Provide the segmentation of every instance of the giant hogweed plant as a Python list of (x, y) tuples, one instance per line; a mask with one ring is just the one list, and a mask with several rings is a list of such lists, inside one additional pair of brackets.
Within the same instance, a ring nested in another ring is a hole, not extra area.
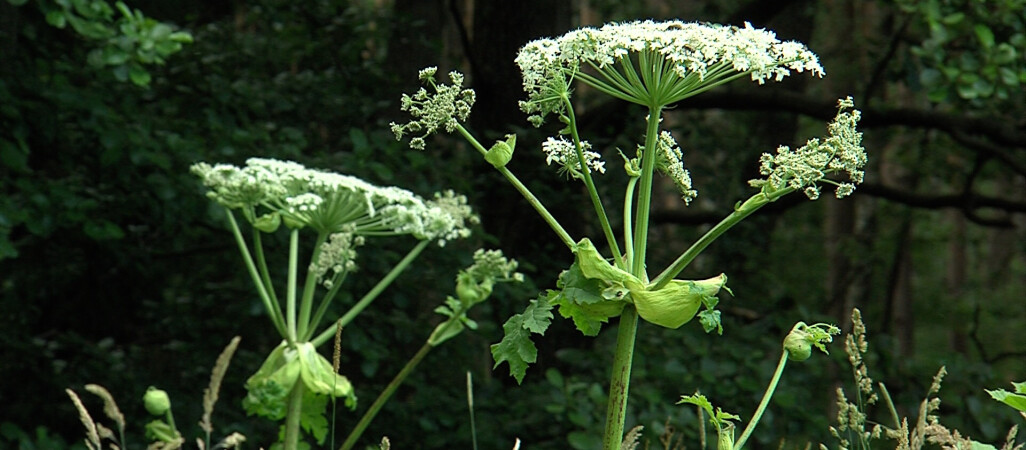
[[(423, 150), (430, 136), (441, 131), (460, 134), (523, 195), (574, 255), (574, 263), (557, 277), (556, 286), (530, 301), (523, 313), (514, 315), (503, 325), (505, 337), (491, 348), (497, 366), (506, 361), (513, 377), (520, 383), (538, 354), (530, 336), (544, 334), (557, 310), (584, 334), (594, 337), (611, 318), (619, 317), (603, 443), (605, 450), (619, 449), (622, 442), (634, 346), (639, 319), (662, 327), (677, 328), (697, 317), (706, 332), (722, 333), (717, 294), (727, 290), (725, 273), (696, 281), (676, 278), (708, 246), (736, 224), (765, 205), (798, 191), (815, 201), (824, 187), (833, 187), (837, 198), (848, 196), (862, 180), (866, 157), (856, 125), (861, 115), (849, 97), (838, 102), (839, 111), (828, 127), (828, 137), (812, 139), (796, 150), (783, 145), (775, 152), (762, 154), (759, 171), (764, 177), (749, 182), (757, 192), (736, 204), (733, 210), (660, 272), (651, 273), (647, 255), (654, 178), (657, 173), (669, 178), (679, 189), (683, 202), (690, 203), (697, 195), (679, 145), (669, 130), (660, 129), (665, 109), (722, 84), (746, 77), (760, 84), (781, 80), (795, 72), (821, 77), (825, 74), (815, 55), (799, 42), (780, 42), (772, 32), (761, 29), (692, 23), (643, 21), (577, 29), (555, 39), (540, 39), (526, 44), (515, 59), (522, 73), (525, 98), (519, 105), (536, 128), (552, 117), (565, 126), (541, 145), (547, 161), (574, 182), (584, 183), (602, 235), (596, 242), (589, 237), (572, 237), (510, 169), (517, 139), (511, 134), (487, 147), (464, 126), (475, 100), (474, 90), (465, 87), (462, 73), (449, 72), (450, 85), (438, 80), (436, 67), (418, 73), (425, 87), (401, 97), (401, 108), (413, 117), (408, 123), (390, 125), (398, 140), (409, 135), (412, 149)], [(614, 229), (610, 214), (616, 204), (602, 198), (595, 184), (607, 169), (603, 154), (581, 135), (572, 97), (574, 84), (583, 84), (602, 94), (647, 108), (645, 137), (633, 154), (620, 153), (628, 179), (622, 205), (622, 229)], [(810, 345), (826, 343), (837, 329), (823, 324), (799, 326), (802, 338), (788, 340), (799, 347), (785, 351), (767, 395), (771, 394), (790, 353), (806, 353)], [(713, 410), (707, 399), (694, 395), (683, 401), (708, 408), (718, 430), (727, 429), (734, 415)], [(726, 448), (741, 448), (744, 438)]]
[[(293, 162), (251, 157), (244, 166), (198, 163), (191, 168), (208, 189), (208, 197), (225, 208), (228, 224), (268, 318), (282, 340), (246, 384), (248, 394), (243, 403), (248, 413), (285, 421), (282, 440), (286, 450), (297, 449), (303, 428), (323, 445), (329, 425), (325, 413), (328, 400), (343, 399), (346, 405), (355, 409), (356, 396), (348, 379), (338, 373), (338, 363), (332, 364), (316, 350), (365, 309), (432, 241), (444, 246), (447, 241), (469, 236), (469, 226), (478, 221), (463, 197), (447, 191), (426, 200), (399, 187), (379, 187), (354, 177), (308, 168)], [(488, 297), (495, 283), (521, 279), (515, 272), (516, 264), (495, 251), (477, 251), (474, 264), (458, 274), (456, 294), (436, 310), (446, 318), (358, 424), (343, 448), (351, 447), (384, 402), (430, 349), (476, 324), (466, 316), (468, 310)], [(324, 320), (345, 279), (356, 270), (357, 250), (370, 238), (410, 235), (420, 240), (400, 262), (338, 320)], [(263, 243), (264, 236), (284, 230), (288, 235), (286, 280), (283, 289), (270, 271)], [(300, 263), (300, 235), (314, 238), (307, 263)], [(250, 230), (248, 241), (243, 228)]]

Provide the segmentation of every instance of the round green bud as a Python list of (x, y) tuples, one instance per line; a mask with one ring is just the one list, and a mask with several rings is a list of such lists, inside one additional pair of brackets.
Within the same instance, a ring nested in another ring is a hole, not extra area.
[(143, 399), (146, 410), (153, 415), (160, 416), (164, 415), (170, 410), (171, 404), (169, 397), (166, 391), (150, 386), (144, 395)]
[(811, 356), (812, 350), (812, 345), (809, 339), (809, 333), (800, 329), (793, 329), (786, 337), (783, 344), (784, 349), (788, 351), (788, 359), (792, 361), (805, 361)]
[(516, 135), (512, 134), (509, 134), (506, 141), (497, 141), (485, 154), (485, 159), (496, 168), (504, 167), (512, 158), (514, 151), (516, 140)]

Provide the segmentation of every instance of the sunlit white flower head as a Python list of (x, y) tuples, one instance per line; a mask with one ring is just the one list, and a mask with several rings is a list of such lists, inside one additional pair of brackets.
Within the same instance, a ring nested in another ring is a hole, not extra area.
[[(578, 79), (612, 96), (647, 106), (664, 106), (681, 100), (723, 83), (746, 75), (760, 84), (768, 80), (779, 81), (793, 72), (808, 72), (817, 76), (824, 75), (817, 56), (798, 42), (780, 42), (772, 31), (754, 28), (748, 23), (743, 27), (673, 21), (661, 22), (638, 21), (608, 24), (600, 28), (581, 28), (554, 39), (542, 39), (530, 42), (521, 49), (516, 59), (523, 75), (523, 87), (529, 98), (520, 105), (537, 126), (547, 113), (563, 113), (562, 97), (568, 94), (569, 80)], [(596, 72), (581, 70), (588, 66)]]
[(255, 223), (259, 216), (275, 216), (292, 228), (309, 227), (324, 234), (349, 233), (356, 235), (388, 235), (411, 234), (421, 239), (439, 240), (442, 245), (447, 240), (469, 236), (468, 226), (475, 223), (477, 218), (466, 204), (466, 199), (449, 191), (444, 194), (437, 194), (434, 200), (426, 201), (413, 193), (397, 187), (379, 187), (355, 177), (308, 168), (293, 162), (251, 157), (242, 168), (225, 164), (211, 165), (202, 162), (193, 166), (191, 171), (201, 177), (211, 199), (228, 208), (240, 210), (246, 219)]
[(673, 137), (667, 130), (660, 133), (657, 143), (657, 151), (659, 154), (659, 159), (657, 163), (657, 169), (673, 180), (685, 203), (690, 203), (697, 195), (697, 190), (692, 189), (692, 182), (689, 171), (684, 168), (683, 157), (682, 151)]
[(413, 95), (403, 94), (401, 98), (401, 110), (409, 112), (414, 120), (402, 125), (392, 122), (390, 126), (398, 141), (406, 134), (414, 135), (410, 143), (411, 148), (423, 150), (425, 146), (425, 138), (441, 128), (448, 132), (454, 131), (459, 123), (466, 120), (476, 99), (474, 90), (463, 88), (464, 76), (460, 72), (452, 71), (448, 74), (452, 85), (438, 84), (434, 78), (438, 68), (430, 67), (419, 71), (419, 79), (435, 92), (429, 93), (428, 89), (422, 87)]
[[(860, 110), (853, 110), (853, 100), (849, 97), (838, 102), (839, 112), (828, 127), (829, 137), (822, 140), (814, 138), (798, 149), (793, 150), (786, 146), (779, 147), (776, 154), (764, 153), (760, 159), (760, 173), (767, 178), (748, 181), (750, 185), (760, 188), (766, 193), (786, 188), (803, 191), (810, 199), (817, 199), (820, 194), (819, 182), (836, 185), (835, 196), (841, 198), (851, 194), (863, 180), (864, 175), (863, 168), (867, 161), (867, 156), (861, 144), (862, 134), (855, 129), (861, 116)], [(838, 182), (825, 178), (829, 174), (845, 172), (850, 181)]]
[[(576, 179), (583, 179), (581, 164), (573, 142), (561, 137), (557, 139), (550, 137), (542, 145), (542, 149), (546, 155), (546, 163), (550, 165), (557, 164), (560, 168), (560, 173), (565, 173)], [(591, 151), (591, 144), (586, 141), (580, 141), (584, 161), (590, 171), (594, 172), (605, 173), (605, 164), (599, 153)]]

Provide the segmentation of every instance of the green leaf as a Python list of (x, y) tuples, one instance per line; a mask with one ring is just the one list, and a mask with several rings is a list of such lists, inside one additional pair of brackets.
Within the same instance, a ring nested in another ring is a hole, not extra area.
[(505, 335), (500, 343), (491, 345), (491, 352), (495, 361), (495, 369), (504, 361), (508, 363), (510, 368), (510, 373), (520, 385), (525, 375), (528, 365), (535, 362), (537, 358), (537, 349), (530, 339), (530, 331), (524, 327), (524, 317), (518, 314), (511, 317), (503, 326)]
[(131, 64), (129, 71), (129, 77), (133, 83), (140, 87), (144, 87), (148, 86), (151, 80), (151, 76), (147, 70), (138, 64)]
[(318, 395), (305, 390), (300, 415), (300, 424), (302, 428), (316, 439), (317, 443), (323, 445), (329, 430), (329, 423), (326, 413), (326, 409), (328, 402), (328, 396)]
[(723, 329), (720, 318), (721, 318), (721, 312), (717, 310), (703, 310), (698, 314), (701, 325), (706, 333), (710, 333), (715, 329), (719, 335), (722, 335)]
[[(992, 398), (1022, 412), (1026, 412), (1026, 395), (1009, 392), (1003, 389), (999, 389), (995, 390), (986, 390), (987, 393), (991, 395)], [(1015, 385), (1016, 389), (1026, 389), (1019, 385)]]
[(559, 311), (562, 317), (567, 318), (571, 318), (579, 331), (586, 336), (597, 336), (601, 328), (602, 324), (608, 322), (609, 317), (615, 317), (621, 313), (625, 303), (619, 302), (607, 302), (595, 305), (583, 305), (568, 301), (563, 301), (559, 303)]
[(551, 312), (553, 307), (548, 300), (548, 296), (553, 294), (551, 292), (544, 297), (531, 301), (529, 305), (525, 310), (523, 314), (523, 327), (533, 333), (542, 334), (547, 330), (554, 316)]
[(607, 301), (603, 294), (606, 288), (606, 283), (599, 279), (591, 278), (587, 278), (580, 269), (580, 265), (575, 261), (568, 270), (562, 272), (557, 283), (557, 287), (561, 288), (563, 296), (569, 301), (579, 304), (594, 304)]
[(983, 24), (978, 24), (974, 26), (974, 31), (976, 35), (984, 49), (989, 49), (994, 46), (995, 42), (995, 37), (993, 31), (987, 26)]
[(62, 29), (67, 25), (66, 17), (63, 11), (59, 10), (50, 10), (45, 16), (47, 23), (57, 28)]

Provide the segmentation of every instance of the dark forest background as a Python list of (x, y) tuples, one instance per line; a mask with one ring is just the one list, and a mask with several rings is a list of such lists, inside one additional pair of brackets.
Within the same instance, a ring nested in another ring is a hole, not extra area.
[[(130, 20), (104, 0), (0, 0), (0, 443), (6, 449), (25, 434), (45, 449), (81, 441), (81, 424), (63, 389), (96, 382), (109, 388), (135, 426), (130, 440), (138, 444), (146, 417), (139, 399), (150, 384), (169, 390), (185, 436), (197, 436), (202, 394), (218, 352), (237, 334), (243, 341), (227, 376), (213, 424), (223, 433), (242, 431), (254, 449), (274, 441), (275, 425), (243, 415), (243, 383), (276, 343), (228, 232), (187, 167), (198, 161), (241, 163), (250, 156), (290, 159), (427, 194), (447, 188), (467, 194), (483, 220), (473, 239), (430, 250), (344, 333), (343, 368), (363, 402), (356, 414), (339, 409), (338, 432), (345, 432), (441, 319), (431, 311), (452, 291), (455, 274), (478, 246), (497, 248), (518, 259), (530, 280), (523, 286), (503, 287), (474, 317), (482, 325), (432, 352), (366, 433), (368, 445), (386, 434), (397, 449), (471, 448), (464, 372), (474, 375), (477, 433), (484, 448), (509, 448), (518, 436), (527, 449), (595, 448), (602, 425), (615, 326), (592, 340), (559, 319), (538, 342), (540, 357), (520, 386), (492, 363), (488, 348), (502, 337), (501, 325), (570, 263), (570, 254), (499, 175), (455, 139), (439, 137), (423, 153), (409, 150), (388, 132), (388, 121), (401, 119), (398, 97), (415, 89), (417, 70), (432, 65), (465, 72), (478, 97), (469, 126), (488, 140), (518, 131), (518, 151), (511, 167), (577, 236), (598, 234), (583, 223), (591, 211), (583, 190), (544, 165), (539, 143), (554, 130), (532, 130), (516, 106), (522, 92), (513, 56), (527, 41), (609, 21), (674, 18), (770, 28), (782, 39), (803, 41), (821, 57), (827, 76), (821, 80), (798, 77), (763, 87), (742, 81), (687, 100), (670, 112), (665, 125), (677, 136), (701, 197), (686, 209), (669, 187), (654, 203), (653, 259), (667, 263), (746, 195), (760, 153), (822, 134), (837, 99), (852, 95), (863, 114), (868, 179), (849, 200), (786, 198), (741, 224), (707, 251), (684, 276), (696, 278), (727, 272), (736, 297), (724, 300), (724, 336), (705, 335), (695, 323), (674, 331), (643, 324), (639, 333), (628, 425), (642, 424), (654, 449), (669, 426), (697, 445), (694, 410), (673, 404), (697, 389), (727, 410), (749, 418), (772, 372), (783, 336), (795, 321), (829, 321), (847, 328), (852, 307), (862, 308), (869, 331), (871, 375), (886, 383), (901, 412), (914, 416), (937, 368), (947, 365), (940, 415), (944, 423), (982, 441), (998, 444), (1018, 416), (983, 392), (1026, 379), (1026, 7), (1022, 0), (567, 1), (371, 0), (130, 1), (142, 14)], [(834, 343), (830, 354), (790, 368), (752, 444), (760, 448), (801, 448), (828, 442), (837, 385), (853, 390), (843, 344)], [(581, 93), (578, 123), (611, 162), (641, 139), (643, 111)], [(348, 280), (348, 301), (363, 294), (413, 243), (400, 240), (361, 254), (361, 276)]]

